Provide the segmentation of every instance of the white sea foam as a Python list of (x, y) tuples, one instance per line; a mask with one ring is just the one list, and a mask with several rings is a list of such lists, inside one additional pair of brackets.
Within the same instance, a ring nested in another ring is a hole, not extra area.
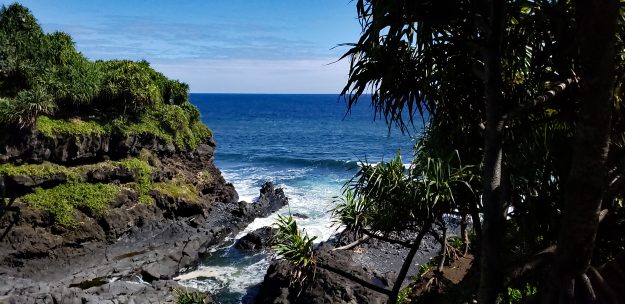
[[(310, 236), (317, 236), (316, 243), (327, 240), (337, 230), (337, 226), (333, 225), (329, 211), (335, 204), (335, 196), (339, 195), (341, 186), (349, 174), (346, 172), (332, 173), (325, 175), (311, 174), (311, 168), (288, 168), (280, 170), (266, 167), (249, 167), (237, 166), (231, 169), (224, 165), (222, 172), (226, 180), (233, 183), (239, 194), (240, 199), (252, 203), (258, 198), (260, 186), (266, 181), (272, 181), (276, 187), (282, 188), (289, 200), (288, 206), (265, 218), (257, 218), (234, 238), (237, 239), (256, 229), (274, 224), (279, 215), (294, 214), (303, 215), (307, 218), (296, 217), (299, 228), (304, 230)], [(218, 265), (211, 265), (206, 263), (195, 271), (182, 275), (178, 279), (185, 285), (218, 294), (223, 291), (245, 294), (246, 289), (261, 282), (270, 262), (264, 258), (259, 261), (249, 265), (237, 261), (236, 250), (224, 247), (211, 249), (212, 254), (219, 254), (223, 251), (223, 256), (216, 259)]]
[(269, 265), (269, 260), (263, 259), (253, 264), (242, 267), (220, 266), (200, 266), (198, 270), (181, 276), (175, 279), (184, 281), (183, 285), (195, 288), (203, 291), (214, 292), (223, 289), (227, 289), (231, 292), (245, 294), (246, 289), (262, 282), (263, 276), (257, 274), (261, 273), (264, 275)]

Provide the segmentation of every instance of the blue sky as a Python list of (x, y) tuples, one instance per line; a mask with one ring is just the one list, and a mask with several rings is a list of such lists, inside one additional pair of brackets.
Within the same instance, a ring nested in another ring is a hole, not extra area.
[[(355, 3), (348, 0), (222, 0), (186, 1), (127, 1), (45, 0), (31, 1), (18, 1), (30, 9), (47, 32), (62, 31), (69, 33), (75, 41), (77, 49), (91, 59), (146, 59), (158, 70), (170, 77), (189, 83), (193, 92), (254, 93), (338, 93), (347, 80), (348, 64), (346, 60), (332, 64), (347, 48), (341, 47), (333, 49), (337, 44), (357, 41), (361, 30), (356, 19)], [(1, 1), (5, 5), (13, 2)]]

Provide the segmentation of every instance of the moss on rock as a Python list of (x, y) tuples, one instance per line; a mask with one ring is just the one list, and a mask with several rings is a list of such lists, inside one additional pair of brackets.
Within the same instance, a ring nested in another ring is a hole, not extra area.
[(160, 193), (167, 196), (175, 198), (180, 198), (185, 200), (189, 202), (199, 202), (199, 195), (198, 191), (195, 186), (189, 183), (179, 179), (175, 179), (170, 181), (162, 182), (154, 184), (154, 189)]
[(109, 204), (117, 198), (121, 190), (121, 187), (113, 184), (93, 184), (76, 182), (64, 184), (58, 186), (50, 189), (37, 188), (34, 193), (23, 196), (20, 200), (31, 207), (50, 213), (53, 217), (55, 225), (71, 228), (76, 225), (75, 216), (75, 210), (78, 209), (85, 212), (90, 216), (98, 218), (105, 214), (109, 207)]
[(76, 118), (67, 120), (63, 119), (54, 119), (47, 116), (38, 116), (36, 124), (36, 129), (44, 135), (48, 137), (52, 137), (58, 135), (72, 135), (76, 136), (85, 135), (103, 135), (110, 132), (110, 127), (101, 125), (100, 123), (93, 121), (86, 121)]
[(0, 165), (0, 175), (15, 177), (13, 176), (26, 176), (45, 179), (50, 178), (58, 174), (64, 174), (68, 180), (76, 181), (80, 180), (80, 175), (77, 171), (64, 166), (46, 162), (39, 164), (32, 164), (16, 165), (8, 163)]

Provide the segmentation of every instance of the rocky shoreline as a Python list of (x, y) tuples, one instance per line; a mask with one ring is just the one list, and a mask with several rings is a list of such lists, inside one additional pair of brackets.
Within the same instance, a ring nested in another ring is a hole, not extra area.
[[(125, 189), (109, 205), (109, 209), (104, 215), (97, 217), (82, 209), (75, 211), (77, 225), (71, 228), (59, 227), (51, 222), (48, 214), (21, 202), (19, 197), (11, 207), (13, 211), (0, 219), (0, 231), (5, 234), (0, 243), (0, 303), (175, 303), (173, 289), (181, 286), (171, 279), (186, 269), (194, 267), (208, 248), (246, 227), (254, 218), (268, 215), (286, 204), (287, 200), (281, 189), (274, 189), (271, 184), (265, 184), (261, 190), (259, 200), (254, 203), (240, 202), (233, 186), (225, 182), (219, 170), (213, 165), (214, 141), (208, 140), (194, 150), (182, 151), (165, 145), (153, 138), (137, 138), (114, 142), (110, 139), (68, 136), (48, 139), (41, 145), (40, 134), (32, 134), (17, 141), (2, 139), (0, 147), (0, 160), (21, 163), (41, 164), (45, 161), (66, 166), (63, 172), (34, 176), (3, 174), (3, 180), (8, 196), (19, 196), (42, 189), (51, 189), (67, 181), (70, 177), (66, 172), (81, 172), (80, 181), (87, 184), (104, 183), (123, 186), (139, 179), (137, 170), (105, 165), (122, 157), (135, 157), (147, 150), (154, 157), (148, 161), (153, 169), (149, 177), (151, 183), (170, 184), (181, 179), (195, 191), (189, 195), (174, 195), (164, 190), (151, 190), (148, 195), (154, 199), (154, 204), (140, 203), (139, 190)], [(126, 149), (115, 148), (115, 154), (110, 150), (121, 145)], [(81, 170), (88, 165), (88, 170)]]
[[(291, 272), (294, 268), (285, 260), (273, 260), (265, 276), (255, 303), (311, 303), (386, 303), (387, 299), (386, 295), (374, 291), (331, 271), (317, 266), (313, 277), (302, 286), (291, 284)], [(315, 251), (316, 258), (322, 264), (328, 265), (354, 275), (370, 283), (383, 288), (389, 288), (392, 284), (408, 250), (401, 246), (374, 240), (359, 245), (351, 249), (341, 250), (333, 250), (337, 247), (343, 246), (352, 241), (352, 236), (338, 236), (318, 245)], [(408, 278), (418, 273), (420, 265), (429, 262), (431, 258), (438, 254), (439, 246), (432, 237), (423, 239), (422, 248), (415, 257), (408, 273)], [(407, 286), (410, 280), (406, 280), (402, 286)]]
[[(30, 134), (17, 141), (7, 138), (0, 140), (0, 162), (44, 166), (46, 174), (28, 174), (6, 170), (1, 179), (8, 196), (21, 197), (42, 189), (50, 189), (77, 180), (86, 184), (110, 184), (119, 186), (123, 189), (101, 217), (79, 208), (75, 213), (77, 226), (70, 228), (56, 226), (46, 212), (30, 207), (18, 198), (11, 207), (13, 211), (0, 218), (0, 292), (0, 303), (176, 303), (175, 289), (186, 289), (173, 278), (196, 267), (208, 250), (242, 230), (257, 217), (265, 217), (289, 203), (283, 191), (266, 182), (260, 190), (259, 198), (255, 203), (240, 202), (234, 187), (226, 182), (212, 161), (216, 144), (210, 138), (193, 150), (181, 150), (148, 137), (140, 137), (127, 139), (60, 136), (51, 139), (38, 134)], [(289, 264), (283, 261), (273, 260), (256, 299), (256, 303), (383, 303), (386, 297), (324, 269), (318, 269), (310, 285), (300, 290), (289, 284)], [(382, 287), (388, 287), (406, 252), (399, 246), (373, 241), (349, 250), (333, 251), (334, 245), (341, 245), (341, 240), (333, 239), (317, 247), (318, 258)], [(142, 203), (137, 187), (125, 187), (145, 178), (137, 168), (122, 165), (122, 159), (142, 158), (151, 169), (148, 179), (152, 184), (180, 184), (182, 190), (191, 189), (191, 193), (175, 193), (156, 187), (147, 194), (155, 201), (151, 204)], [(272, 230), (266, 226), (239, 240), (236, 245), (242, 250), (266, 250), (270, 243)], [(419, 265), (430, 259), (438, 251), (433, 240), (424, 240), (424, 248), (415, 259), (409, 275), (416, 274)], [(46, 172), (55, 167), (58, 172)]]

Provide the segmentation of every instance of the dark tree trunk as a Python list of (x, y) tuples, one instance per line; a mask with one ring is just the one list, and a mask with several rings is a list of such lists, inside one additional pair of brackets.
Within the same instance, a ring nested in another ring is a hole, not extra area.
[(601, 201), (605, 188), (606, 159), (608, 154), (610, 140), (611, 106), (612, 101), (615, 64), (615, 40), (616, 20), (618, 13), (618, 0), (578, 0), (576, 4), (580, 77), (580, 104), (574, 139), (574, 150), (564, 196), (565, 201), (561, 228), (559, 233), (555, 259), (551, 277), (551, 285), (544, 298), (544, 302), (575, 303), (575, 298), (582, 299), (582, 295), (592, 295), (592, 290), (584, 290), (588, 279), (584, 275), (590, 266), (599, 220)]
[(484, 209), (484, 220), (482, 228), (480, 266), (480, 274), (479, 303), (486, 304), (497, 303), (502, 280), (502, 267), (501, 256), (503, 252), (503, 240), (505, 228), (505, 206), (502, 193), (502, 133), (504, 124), (501, 64), (501, 47), (504, 31), (505, 9), (505, 1), (493, 0), (489, 2), (490, 8), (486, 46), (484, 51), (485, 59), (485, 102), (487, 119), (486, 123), (483, 176), (484, 189), (482, 198)]

